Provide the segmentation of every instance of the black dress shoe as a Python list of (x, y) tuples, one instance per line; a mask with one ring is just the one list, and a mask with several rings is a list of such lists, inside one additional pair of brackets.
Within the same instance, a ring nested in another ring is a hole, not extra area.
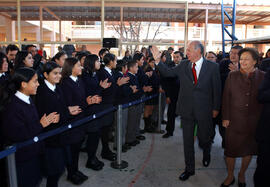
[(136, 139), (141, 140), (145, 140), (146, 139), (145, 136), (140, 135), (136, 137)]
[(228, 187), (234, 184), (235, 182), (235, 178), (233, 178), (233, 179), (229, 185), (225, 185), (223, 182), (220, 187)]
[(207, 156), (203, 156), (203, 158), (202, 162), (204, 167), (208, 167), (210, 163), (211, 159), (211, 156), (209, 155)]
[(88, 176), (84, 175), (81, 171), (78, 170), (75, 174), (76, 175), (80, 177), (81, 177), (82, 180), (85, 181), (88, 179)]
[(139, 134), (144, 134), (146, 131), (142, 129), (141, 128), (139, 132), (141, 133)]
[(136, 141), (130, 142), (125, 143), (129, 146), (133, 146), (133, 147), (140, 143), (140, 141), (138, 140), (134, 140)]
[(161, 123), (162, 124), (167, 124), (167, 121), (166, 120), (162, 120)]
[(123, 147), (124, 148), (127, 150), (131, 149), (131, 147), (126, 144), (124, 144)]
[(181, 181), (185, 181), (191, 176), (195, 174), (195, 172), (191, 172), (185, 171), (179, 176), (179, 178)]
[(102, 153), (101, 156), (102, 158), (110, 161), (115, 161), (116, 159), (116, 154), (112, 152), (107, 152), (109, 153)]
[(163, 135), (162, 138), (169, 138), (169, 137), (174, 135), (167, 133)]
[(84, 181), (82, 178), (75, 174), (71, 176), (66, 177), (68, 178), (66, 179), (71, 182), (71, 183), (75, 185), (79, 185), (83, 183)]
[(246, 183), (244, 183), (238, 182), (238, 187), (246, 187)]
[(87, 162), (86, 167), (87, 168), (92, 169), (96, 171), (102, 170), (104, 165), (104, 163), (100, 161), (95, 157), (95, 158), (90, 161)]

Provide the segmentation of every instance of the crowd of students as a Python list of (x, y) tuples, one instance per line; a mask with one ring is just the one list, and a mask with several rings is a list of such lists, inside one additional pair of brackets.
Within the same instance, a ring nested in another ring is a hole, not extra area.
[[(59, 52), (51, 59), (47, 61), (44, 53), (36, 51), (36, 46), (32, 45), (24, 46), (24, 50), (20, 51), (16, 45), (9, 45), (6, 49), (6, 54), (0, 52), (0, 106), (1, 120), (0, 137), (1, 149), (8, 145), (27, 140), (39, 134), (79, 120), (86, 116), (92, 115), (108, 108), (140, 99), (144, 97), (161, 93), (163, 96), (162, 103), (163, 113), (166, 103), (168, 104), (167, 121), (163, 120), (166, 124), (166, 133), (162, 138), (169, 138), (174, 133), (176, 113), (176, 106), (180, 84), (177, 77), (166, 78), (161, 75), (155, 64), (155, 60), (151, 53), (151, 47), (136, 51), (132, 56), (127, 50), (124, 58), (120, 60), (106, 48), (102, 48), (98, 55), (92, 54), (88, 51), (74, 52), (67, 53), (63, 50)], [(42, 142), (36, 143), (18, 150), (16, 154), (16, 164), (18, 183), (20, 187), (30, 187), (38, 186), (43, 176), (47, 179), (47, 187), (58, 187), (58, 182), (65, 169), (67, 170), (67, 180), (76, 185), (81, 184), (89, 178), (80, 171), (78, 165), (80, 151), (84, 150), (88, 156), (86, 167), (97, 171), (103, 169), (104, 163), (96, 157), (98, 146), (100, 140), (102, 145), (101, 158), (112, 161), (116, 160), (116, 155), (112, 150), (110, 143), (113, 129), (116, 123), (115, 113), (111, 112), (100, 118), (61, 134), (49, 138)], [(143, 103), (124, 109), (122, 114), (123, 124), (122, 151), (125, 152), (145, 139), (144, 132), (152, 133), (157, 131), (158, 98), (156, 97)], [(220, 57), (213, 52), (206, 53), (205, 59), (219, 63), (221, 76), (222, 88), (224, 88), (226, 80), (230, 71), (236, 70), (240, 67), (238, 53), (241, 47), (236, 46), (231, 49), (229, 57), (219, 61)], [(184, 58), (183, 53), (170, 48), (161, 54), (160, 61), (170, 68), (177, 66)], [(218, 124), (221, 136), (225, 139), (225, 129), (222, 125), (222, 118), (220, 114), (214, 120), (214, 125)], [(6, 180), (4, 164), (2, 158), (1, 163), (1, 180)], [(143, 114), (144, 129), (140, 129), (140, 121)], [(224, 140), (221, 146), (225, 147)]]

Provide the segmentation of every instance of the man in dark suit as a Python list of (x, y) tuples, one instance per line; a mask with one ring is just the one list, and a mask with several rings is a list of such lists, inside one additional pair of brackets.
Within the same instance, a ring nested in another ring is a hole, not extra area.
[(179, 179), (183, 181), (187, 180), (191, 176), (195, 174), (195, 164), (194, 141), (194, 134), (195, 124), (198, 124), (197, 136), (199, 140), (199, 145), (203, 150), (203, 164), (206, 168), (210, 163), (211, 137), (214, 133), (212, 121), (212, 118), (217, 116), (220, 110), (221, 94), (221, 82), (218, 64), (207, 60), (203, 58), (204, 48), (200, 41), (192, 41), (187, 48), (187, 60), (183, 60), (180, 64), (173, 68), (169, 68), (161, 62), (159, 63), (160, 54), (157, 48), (153, 46), (152, 52), (157, 62), (157, 67), (163, 76), (169, 77), (178, 76), (181, 84), (178, 97), (176, 114), (181, 115), (181, 122), (183, 129), (184, 150), (185, 162), (186, 167), (184, 172), (180, 175)]

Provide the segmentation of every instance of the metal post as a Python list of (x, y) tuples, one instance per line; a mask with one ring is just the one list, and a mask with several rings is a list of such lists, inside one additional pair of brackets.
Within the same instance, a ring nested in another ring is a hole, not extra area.
[(103, 42), (104, 34), (104, 30), (105, 24), (104, 24), (105, 10), (104, 5), (105, 7), (104, 2), (104, 0), (101, 0), (101, 42)]
[(18, 34), (18, 42), (19, 48), (21, 51), (21, 9), (20, 0), (17, 0), (17, 20)]
[[(16, 165), (15, 158), (15, 153), (8, 155), (7, 158), (6, 162), (7, 166), (8, 178), (8, 183), (9, 187), (16, 187), (18, 186), (17, 181)], [(8, 149), (12, 147), (13, 146), (9, 146), (9, 147), (6, 148)]]
[(111, 167), (115, 169), (123, 169), (127, 167), (128, 167), (128, 163), (125, 161), (121, 160), (122, 146), (122, 105), (120, 105), (118, 106), (117, 117), (117, 160), (111, 163)]
[(161, 129), (161, 122), (162, 118), (161, 120), (162, 107), (161, 104), (162, 106), (161, 100), (162, 102), (162, 93), (159, 93), (158, 98), (159, 96), (158, 101), (158, 124), (156, 133), (158, 133), (162, 134), (166, 131), (162, 130)]
[(43, 41), (43, 7), (40, 6), (39, 9), (40, 23), (40, 41)]
[(185, 10), (185, 32), (184, 41), (185, 39), (184, 44), (184, 56), (186, 56), (186, 51), (188, 39), (188, 1), (186, 1)]
[(205, 24), (204, 39), (204, 49), (205, 47), (204, 53), (206, 53), (207, 49), (207, 38), (208, 24), (208, 9), (206, 9), (205, 16)]

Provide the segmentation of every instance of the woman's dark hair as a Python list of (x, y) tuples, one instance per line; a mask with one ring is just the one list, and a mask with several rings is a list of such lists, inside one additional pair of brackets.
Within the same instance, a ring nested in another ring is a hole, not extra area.
[(165, 56), (166, 58), (167, 51), (165, 51), (167, 50), (163, 51), (161, 55), (161, 59)]
[(96, 71), (95, 66), (95, 62), (99, 60), (98, 56), (94, 54), (89, 54), (91, 55), (87, 55), (84, 62), (84, 71), (85, 71), (90, 74), (92, 75), (94, 71), (95, 72)]
[(57, 68), (61, 68), (56, 62), (50, 61), (51, 62), (47, 62), (47, 63), (43, 65), (43, 69), (42, 74), (44, 74), (46, 72), (48, 74), (52, 71)]
[(10, 80), (5, 82), (0, 88), (0, 111), (3, 111), (8, 103), (10, 102), (11, 98), (16, 92), (16, 91), (20, 90), (22, 81), (23, 82), (29, 82), (33, 77), (36, 73), (34, 69), (26, 67), (23, 67), (16, 70)]
[(84, 51), (82, 52), (78, 52), (76, 55), (76, 57), (80, 62), (83, 57), (91, 54), (89, 51)]
[(105, 48), (102, 48), (99, 52), (98, 54), (100, 58), (105, 52), (109, 52), (109, 49)]
[(72, 57), (69, 58), (68, 57), (65, 61), (62, 71), (62, 79), (69, 77), (71, 74), (72, 76), (72, 70), (75, 65), (76, 64), (80, 61), (76, 58)]
[(135, 53), (133, 57), (133, 59), (135, 62), (140, 61), (140, 60), (144, 55), (143, 54), (139, 52), (140, 53)]
[(121, 72), (122, 71), (122, 67), (125, 67), (127, 64), (128, 63), (124, 60), (117, 60), (117, 63), (115, 71), (117, 72)]
[(25, 67), (25, 63), (23, 62), (28, 55), (28, 54), (32, 54), (30, 52), (24, 51), (19, 51), (16, 55), (14, 63), (14, 68), (15, 70), (22, 67)]
[(7, 61), (7, 57), (4, 53), (0, 52), (0, 70), (2, 70), (2, 67), (5, 57)]
[(267, 55), (268, 52), (270, 52), (270, 48), (269, 48), (266, 53), (266, 57), (264, 58), (270, 58), (270, 56)]
[(144, 70), (145, 72), (152, 71), (152, 69), (149, 64), (150, 63), (154, 61), (155, 63), (155, 59), (153, 57), (149, 57), (148, 59), (148, 63), (147, 64), (144, 68)]
[(61, 57), (61, 56), (66, 55), (66, 52), (65, 51), (61, 51), (59, 52), (50, 60), (56, 62), (55, 59), (59, 60)]
[(105, 55), (103, 59), (103, 61), (106, 67), (107, 64), (108, 66), (110, 62), (115, 60), (116, 56), (113, 54), (111, 53), (109, 53)]
[(238, 54), (239, 56), (239, 60), (241, 56), (241, 55), (246, 52), (250, 53), (252, 57), (252, 59), (256, 61), (258, 63), (259, 63), (260, 57), (258, 52), (257, 49), (253, 48), (244, 48), (240, 50)]
[(205, 56), (207, 56), (209, 53), (212, 54), (217, 58), (216, 52), (215, 54), (213, 51), (208, 51)]

